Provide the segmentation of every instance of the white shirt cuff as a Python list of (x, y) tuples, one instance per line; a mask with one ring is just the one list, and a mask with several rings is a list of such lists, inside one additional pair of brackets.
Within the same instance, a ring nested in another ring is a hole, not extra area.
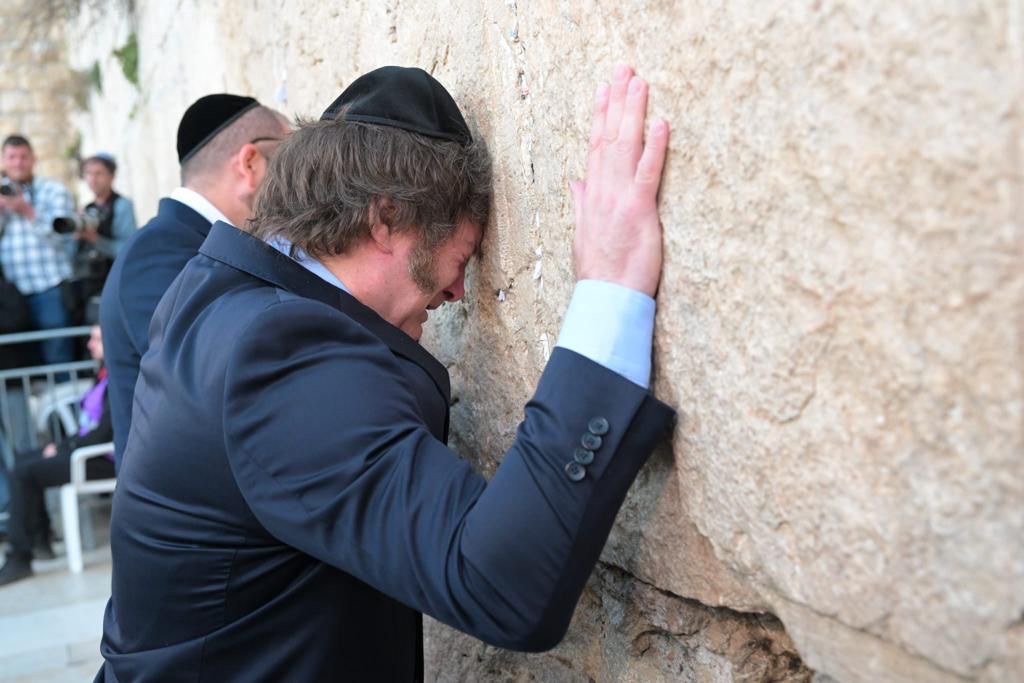
[(557, 345), (580, 354), (614, 372), (645, 388), (649, 388), (655, 307), (654, 299), (638, 291), (613, 283), (596, 280), (582, 280), (577, 283), (564, 320)]

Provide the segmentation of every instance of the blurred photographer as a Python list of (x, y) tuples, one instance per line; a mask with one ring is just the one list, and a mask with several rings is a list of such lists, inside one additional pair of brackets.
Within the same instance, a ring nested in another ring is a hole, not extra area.
[(99, 152), (83, 161), (82, 170), (83, 178), (94, 195), (94, 200), (85, 206), (84, 213), (94, 215), (97, 222), (94, 228), (89, 226), (79, 235), (83, 242), (93, 244), (99, 252), (112, 261), (117, 255), (123, 243), (137, 228), (133, 204), (130, 199), (117, 193), (113, 188), (117, 167), (114, 157), (107, 153)]
[[(0, 187), (0, 265), (6, 277), (26, 299), (29, 309), (32, 329), (42, 330), (66, 327), (69, 323), (61, 286), (71, 275), (71, 261), (68, 248), (68, 238), (53, 230), (53, 219), (74, 214), (74, 205), (70, 192), (58, 181), (33, 175), (35, 159), (30, 142), (22, 135), (9, 135), (0, 146), (0, 157), (4, 172)], [(70, 338), (46, 340), (40, 344), (43, 361), (48, 364), (73, 361), (74, 345)]]
[(59, 217), (54, 220), (53, 228), (56, 232), (68, 235), (78, 243), (74, 251), (71, 296), (68, 305), (76, 322), (92, 297), (99, 295), (111, 266), (123, 243), (136, 230), (136, 221), (132, 201), (112, 190), (117, 167), (115, 159), (109, 154), (100, 152), (86, 159), (82, 165), (82, 176), (95, 198), (79, 214)]

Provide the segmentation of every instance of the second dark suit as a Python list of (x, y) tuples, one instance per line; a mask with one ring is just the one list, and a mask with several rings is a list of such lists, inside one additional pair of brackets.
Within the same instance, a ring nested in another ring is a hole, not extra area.
[(131, 422), (132, 398), (138, 375), (140, 361), (149, 345), (148, 328), (158, 302), (183, 267), (197, 252), (209, 231), (210, 222), (194, 210), (174, 199), (160, 199), (158, 214), (131, 237), (122, 248), (107, 278), (102, 294), (100, 316), (106, 363), (110, 379), (109, 390), (114, 429), (115, 465), (119, 468)]

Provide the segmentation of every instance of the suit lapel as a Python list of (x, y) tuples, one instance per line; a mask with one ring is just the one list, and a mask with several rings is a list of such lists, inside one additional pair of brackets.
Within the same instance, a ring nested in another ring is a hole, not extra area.
[(450, 381), (446, 368), (413, 339), (380, 317), (376, 312), (362, 304), (349, 294), (326, 282), (291, 259), (253, 236), (222, 222), (217, 222), (210, 229), (209, 234), (200, 249), (200, 253), (299, 296), (320, 301), (336, 308), (358, 322), (376, 336), (396, 354), (420, 366), (430, 377), (447, 404), (450, 404)]

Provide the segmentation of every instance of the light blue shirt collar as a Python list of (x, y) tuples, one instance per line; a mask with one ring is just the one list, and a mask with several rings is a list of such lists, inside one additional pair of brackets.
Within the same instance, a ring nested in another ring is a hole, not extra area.
[[(594, 280), (581, 280), (576, 284), (563, 324), (557, 345), (580, 354), (645, 388), (649, 387), (655, 308), (655, 300), (641, 292), (613, 283)], [(331, 285), (350, 293), (343, 283), (321, 263), (300, 249), (291, 256), (292, 243), (286, 239), (277, 236), (268, 240), (267, 244), (290, 258)]]
[(292, 256), (292, 242), (280, 236), (275, 236), (266, 241), (268, 245), (297, 262), (298, 264), (328, 283), (350, 294), (348, 289), (340, 279), (329, 270), (319, 261), (310, 256), (300, 248), (296, 248), (294, 256)]

